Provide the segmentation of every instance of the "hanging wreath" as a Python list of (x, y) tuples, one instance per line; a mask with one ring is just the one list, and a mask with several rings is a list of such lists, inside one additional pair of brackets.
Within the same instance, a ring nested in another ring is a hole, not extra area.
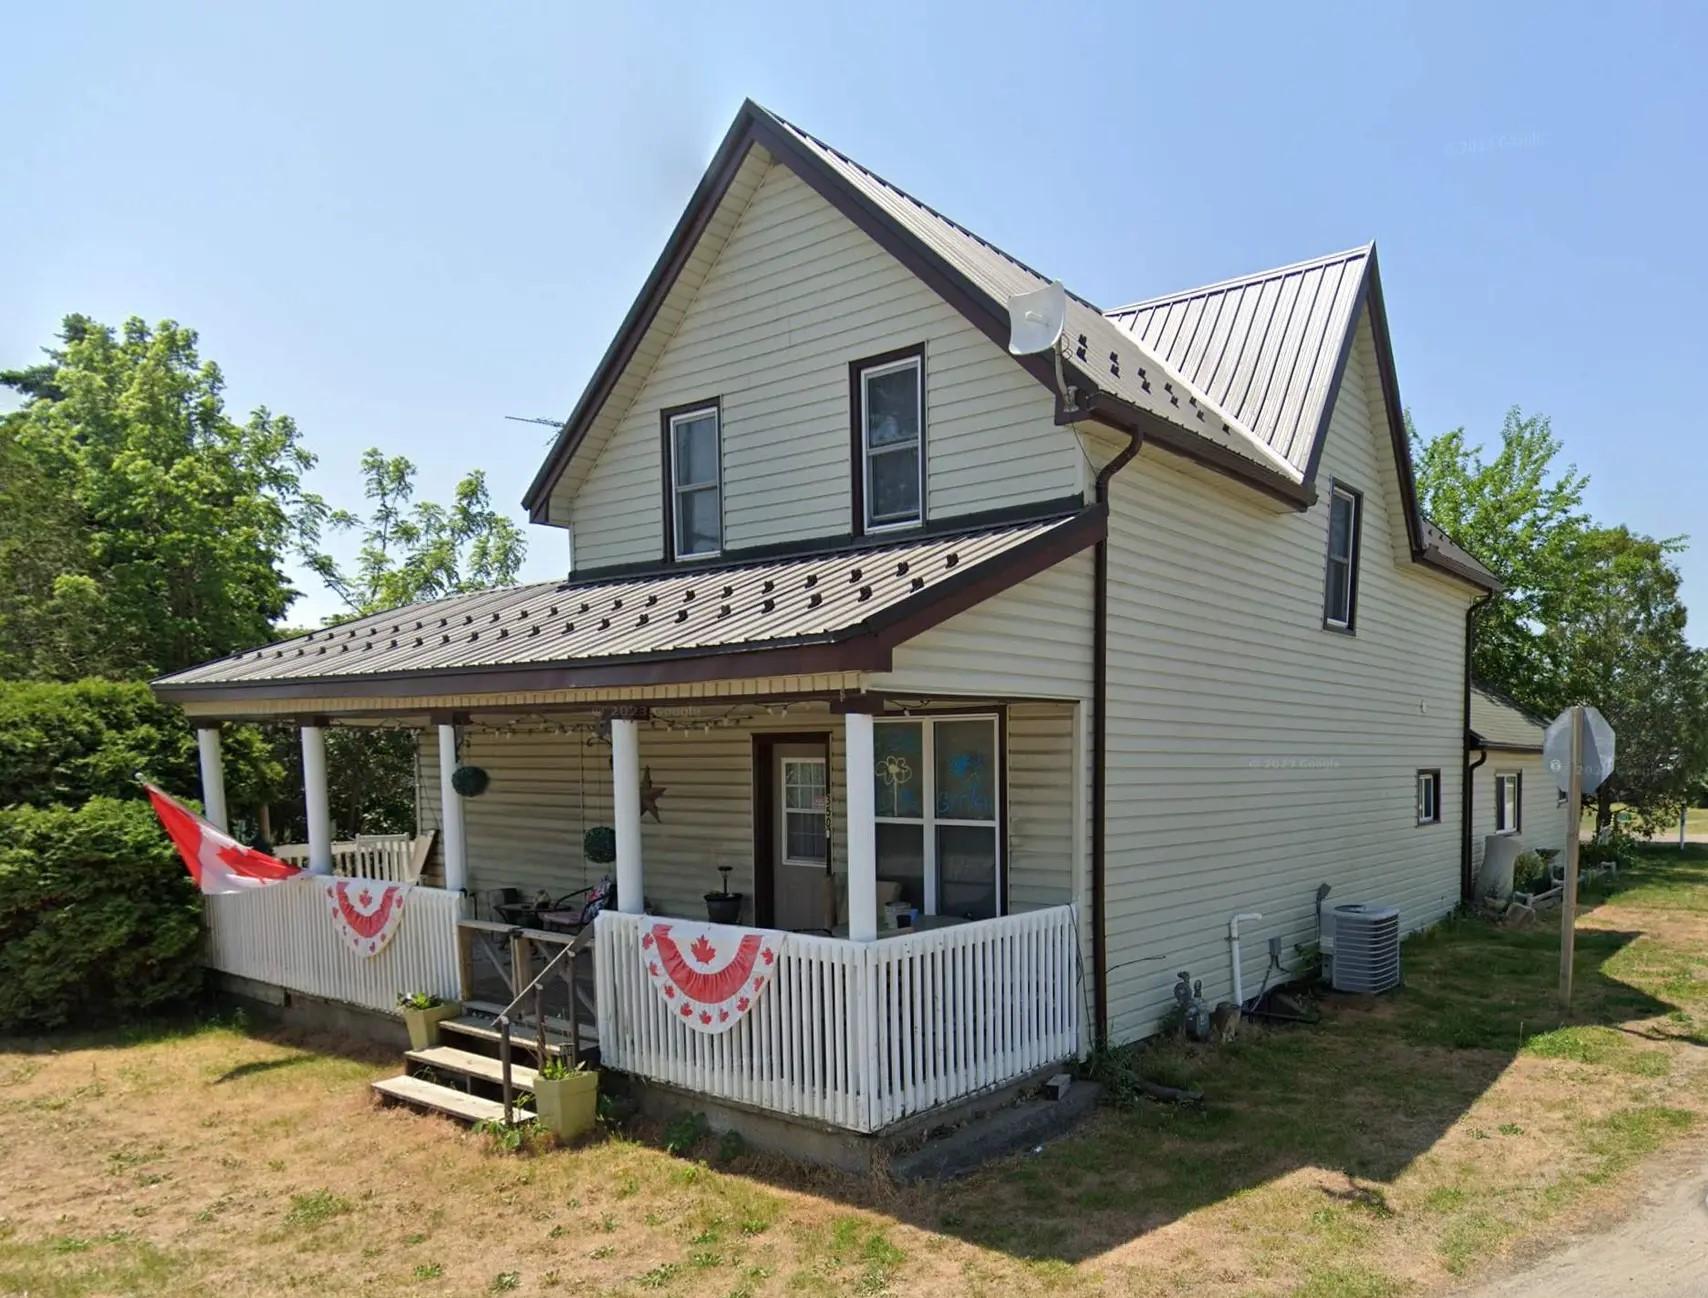
[(607, 826), (596, 826), (587, 830), (584, 836), (584, 853), (588, 861), (601, 865), (613, 863), (616, 858), (616, 843), (614, 830)]
[(490, 785), (490, 776), (484, 768), (471, 765), (461, 765), (453, 773), (451, 781), (453, 789), (461, 796), (470, 798), (480, 796)]

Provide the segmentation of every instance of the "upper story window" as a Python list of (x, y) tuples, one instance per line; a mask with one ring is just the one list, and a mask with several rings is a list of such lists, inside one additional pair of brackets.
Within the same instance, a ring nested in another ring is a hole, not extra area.
[(854, 472), (854, 518), (857, 531), (863, 533), (920, 524), (925, 517), (923, 347), (919, 346), (853, 363), (851, 369)]
[(1350, 633), (1355, 629), (1358, 555), (1361, 525), (1362, 499), (1360, 492), (1335, 482), (1331, 487), (1323, 622), (1325, 627)]
[(663, 431), (666, 475), (665, 528), (668, 557), (675, 559), (713, 557), (723, 549), (721, 495), (721, 433), (720, 406), (714, 401), (663, 411)]

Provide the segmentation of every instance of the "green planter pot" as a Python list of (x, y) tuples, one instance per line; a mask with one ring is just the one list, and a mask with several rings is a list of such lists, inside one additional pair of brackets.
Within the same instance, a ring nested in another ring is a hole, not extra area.
[(535, 1108), (539, 1122), (562, 1140), (572, 1140), (593, 1129), (596, 1121), (598, 1074), (597, 1070), (588, 1070), (557, 1079), (537, 1078), (534, 1086)]
[(438, 1043), (440, 1022), (460, 1016), (461, 1004), (453, 1001), (428, 1009), (401, 1008), (400, 1012), (407, 1026), (411, 1050), (427, 1050)]

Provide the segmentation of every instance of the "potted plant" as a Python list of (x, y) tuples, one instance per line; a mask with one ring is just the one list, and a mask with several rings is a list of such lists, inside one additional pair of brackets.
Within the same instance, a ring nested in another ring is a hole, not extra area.
[(742, 895), (728, 890), (729, 877), (733, 867), (725, 865), (717, 867), (722, 877), (721, 886), (719, 892), (710, 892), (704, 895), (709, 922), (722, 924), (738, 924), (741, 916)]
[(443, 999), (430, 993), (417, 992), (398, 995), (397, 1005), (408, 1029), (411, 1050), (425, 1050), (437, 1044), (439, 1035), (439, 1024), (445, 1020), (456, 1017), (462, 1012), (460, 1003)]
[(562, 1140), (572, 1140), (593, 1129), (596, 1121), (598, 1073), (579, 1062), (571, 1064), (557, 1055), (544, 1060), (538, 1071), (534, 1087), (534, 1106), (538, 1121)]

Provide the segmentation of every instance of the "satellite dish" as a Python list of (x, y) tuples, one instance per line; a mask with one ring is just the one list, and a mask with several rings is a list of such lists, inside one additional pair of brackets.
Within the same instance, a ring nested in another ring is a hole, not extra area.
[(1010, 352), (1015, 355), (1031, 355), (1054, 349), (1064, 330), (1067, 311), (1067, 297), (1063, 285), (1057, 280), (1038, 290), (1011, 296), (1008, 303), (1011, 327)]

